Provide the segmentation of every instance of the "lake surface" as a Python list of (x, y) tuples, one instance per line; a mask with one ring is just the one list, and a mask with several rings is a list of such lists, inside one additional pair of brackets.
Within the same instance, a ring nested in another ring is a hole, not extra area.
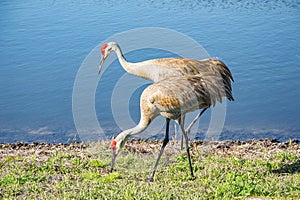
[[(77, 133), (72, 114), (72, 94), (77, 72), (84, 60), (94, 48), (113, 35), (132, 29), (146, 27), (160, 27), (177, 31), (197, 41), (213, 57), (217, 57), (226, 63), (231, 70), (235, 80), (233, 86), (234, 102), (227, 102), (226, 120), (220, 139), (237, 140), (258, 139), (268, 137), (276, 138), (280, 140), (300, 139), (300, 1), (264, 1), (252, 0), (246, 1), (222, 0), (204, 1), (162, 1), (158, 2), (148, 1), (139, 2), (133, 1), (86, 1), (82, 0), (62, 1), (26, 1), (16, 2), (1, 0), (0, 6), (0, 142), (68, 142), (81, 137)], [(113, 87), (125, 72), (116, 59), (103, 74), (95, 96), (97, 119), (108, 138), (120, 132), (123, 127), (117, 127), (110, 104)], [(128, 60), (134, 62), (160, 57), (169, 57), (176, 56), (169, 52), (155, 49), (140, 49), (124, 55)], [(136, 123), (139, 118), (138, 98), (146, 85), (142, 85), (134, 94), (130, 101), (130, 114)], [(201, 120), (196, 138), (203, 139), (203, 133), (208, 128), (209, 111)], [(140, 78), (133, 76), (133, 81)], [(94, 66), (96, 74), (98, 66)]]

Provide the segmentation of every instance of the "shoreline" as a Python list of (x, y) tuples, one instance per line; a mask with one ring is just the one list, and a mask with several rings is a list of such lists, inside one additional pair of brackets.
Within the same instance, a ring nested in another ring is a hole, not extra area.
[[(300, 140), (291, 140), (287, 142), (281, 142), (275, 139), (262, 139), (260, 140), (236, 141), (212, 141), (194, 140), (190, 142), (191, 153), (200, 152), (208, 155), (217, 154), (238, 156), (238, 157), (247, 155), (252, 156), (257, 156), (263, 152), (270, 154), (286, 151), (293, 151), (300, 158)], [(15, 143), (0, 143), (0, 158), (4, 158), (10, 156), (20, 155), (25, 156), (34, 154), (39, 155), (49, 155), (58, 152), (79, 152), (85, 154), (99, 154), (101, 150), (109, 154), (110, 152), (110, 140), (107, 141), (86, 143), (82, 142), (78, 142), (66, 144), (58, 143), (59, 144), (47, 143), (25, 143), (21, 142)], [(135, 138), (133, 139), (127, 140), (123, 150), (130, 153), (146, 154), (158, 152), (161, 146), (162, 142), (161, 140), (149, 140)], [(180, 149), (180, 141), (175, 140), (171, 140), (166, 147), (166, 153), (184, 152), (185, 151)]]
[[(36, 129), (20, 130), (9, 130), (11, 129), (0, 130), (0, 144), (5, 143), (36, 143), (34, 142), (42, 143), (67, 144), (77, 142), (87, 142), (81, 139), (80, 134), (75, 130), (60, 130), (52, 129), (46, 126), (41, 128)], [(257, 129), (247, 128), (243, 129), (235, 128), (232, 129), (224, 128), (219, 136), (218, 141), (238, 141), (259, 140), (269, 138), (276, 139), (281, 142), (286, 142), (292, 140), (300, 140), (299, 134), (300, 130), (296, 129)], [(105, 135), (102, 135), (99, 139), (103, 140), (111, 138), (121, 131), (117, 127), (112, 129), (106, 130)], [(191, 134), (191, 140), (205, 140), (207, 136), (205, 130), (199, 130), (195, 133)], [(156, 133), (149, 133), (148, 137), (142, 137), (149, 140), (155, 140), (157, 139), (162, 140), (164, 137), (164, 130)]]

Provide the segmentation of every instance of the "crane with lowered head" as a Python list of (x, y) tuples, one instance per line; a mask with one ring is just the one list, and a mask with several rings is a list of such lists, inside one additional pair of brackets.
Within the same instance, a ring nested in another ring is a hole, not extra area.
[(135, 127), (125, 130), (112, 140), (111, 145), (113, 155), (111, 165), (111, 171), (113, 171), (116, 158), (128, 138), (132, 135), (139, 134), (147, 128), (153, 119), (160, 115), (166, 118), (166, 128), (165, 137), (149, 180), (152, 181), (160, 159), (165, 147), (169, 141), (169, 123), (171, 119), (175, 120), (179, 124), (185, 140), (186, 151), (188, 159), (191, 176), (194, 177), (190, 155), (187, 132), (184, 129), (182, 118), (186, 113), (200, 109), (204, 109), (215, 105), (217, 101), (222, 102), (222, 97), (227, 97), (229, 101), (234, 99), (233, 98), (231, 89), (225, 86), (222, 78), (214, 73), (205, 73), (201, 74), (171, 77), (155, 83), (147, 87), (142, 93), (140, 99), (140, 121)]

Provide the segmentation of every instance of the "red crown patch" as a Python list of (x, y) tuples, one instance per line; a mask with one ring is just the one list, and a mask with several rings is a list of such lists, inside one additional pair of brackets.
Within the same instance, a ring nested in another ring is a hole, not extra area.
[(106, 49), (108, 45), (106, 43), (102, 45), (101, 50), (102, 55), (104, 55), (105, 49)]
[(112, 140), (111, 145), (112, 151), (115, 152), (116, 150), (116, 146), (117, 142), (114, 140)]

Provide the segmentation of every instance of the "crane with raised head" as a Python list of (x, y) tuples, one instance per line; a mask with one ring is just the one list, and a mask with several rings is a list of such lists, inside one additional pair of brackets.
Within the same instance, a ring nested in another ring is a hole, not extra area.
[(153, 59), (135, 63), (129, 62), (125, 59), (120, 47), (117, 43), (113, 42), (109, 42), (102, 45), (101, 50), (102, 57), (98, 71), (98, 74), (100, 74), (103, 64), (106, 58), (113, 52), (115, 52), (122, 67), (129, 73), (155, 82), (174, 76), (194, 75), (203, 73), (207, 72), (214, 73), (222, 77), (225, 86), (231, 88), (231, 81), (234, 81), (230, 71), (226, 65), (222, 61), (212, 58), (205, 59), (201, 60), (194, 60), (186, 58), (163, 58)]
[(188, 159), (191, 176), (194, 176), (190, 155), (187, 132), (184, 129), (182, 118), (186, 113), (201, 109), (205, 109), (216, 104), (217, 101), (222, 102), (222, 97), (227, 97), (228, 100), (233, 100), (231, 89), (225, 85), (222, 78), (214, 73), (203, 73), (203, 74), (172, 77), (154, 83), (146, 88), (142, 93), (140, 99), (140, 120), (136, 127), (125, 130), (119, 134), (116, 138), (112, 140), (111, 146), (113, 155), (111, 166), (111, 171), (113, 171), (116, 158), (128, 138), (133, 135), (138, 134), (145, 130), (153, 119), (160, 115), (166, 118), (166, 130), (164, 139), (155, 164), (150, 177), (149, 180), (152, 181), (160, 159), (163, 153), (165, 147), (169, 141), (169, 124), (171, 119), (175, 120), (180, 125), (185, 141), (186, 151)]
[[(224, 86), (227, 90), (231, 90), (231, 82), (234, 81), (231, 73), (228, 67), (221, 61), (217, 59), (211, 58), (200, 60), (194, 60), (186, 58), (163, 58), (148, 60), (136, 63), (128, 62), (125, 58), (120, 47), (117, 43), (113, 42), (109, 42), (102, 45), (100, 50), (102, 55), (102, 57), (98, 71), (98, 74), (100, 74), (103, 64), (106, 58), (113, 52), (115, 52), (121, 65), (128, 73), (156, 82), (163, 80), (170, 77), (177, 76), (194, 75), (207, 73), (207, 72), (215, 74), (218, 79), (222, 79)], [(204, 108), (196, 117), (188, 127), (188, 132), (190, 131), (191, 125), (195, 123), (198, 118), (204, 113), (207, 108)], [(184, 125), (184, 114), (181, 120)]]

